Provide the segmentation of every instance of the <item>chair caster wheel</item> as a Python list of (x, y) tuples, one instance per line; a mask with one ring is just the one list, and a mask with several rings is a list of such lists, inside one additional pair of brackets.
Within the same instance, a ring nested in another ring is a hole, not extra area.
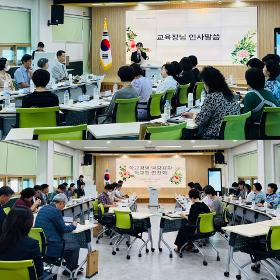
[(203, 261), (203, 265), (206, 266), (208, 265), (207, 261)]
[(112, 255), (116, 255), (116, 252), (114, 251), (113, 250)]
[(236, 275), (236, 279), (240, 280), (242, 278), (241, 275)]
[(100, 243), (99, 242), (99, 240), (96, 240), (96, 244)]
[(112, 241), (111, 243), (110, 241), (110, 245), (113, 245)]
[(182, 258), (183, 256), (182, 252), (181, 254), (180, 252), (179, 257)]
[[(159, 248), (159, 252), (162, 252), (162, 248)], [(153, 250), (152, 251), (153, 253)]]
[(116, 248), (116, 251), (119, 251), (119, 248)]
[(227, 277), (229, 277), (229, 272), (224, 272), (224, 276)]
[(130, 246), (130, 245), (129, 241), (126, 241), (126, 245), (129, 246)]
[(217, 257), (217, 261), (220, 261), (220, 257), (218, 255)]
[(146, 249), (146, 253), (149, 253), (149, 249)]
[(128, 261), (130, 258), (130, 256), (128, 254), (126, 258), (127, 258)]
[(168, 256), (171, 258), (173, 258), (173, 255), (171, 254)]
[(155, 252), (155, 248), (151, 248), (151, 252)]
[(142, 257), (142, 254), (138, 254), (138, 257)]

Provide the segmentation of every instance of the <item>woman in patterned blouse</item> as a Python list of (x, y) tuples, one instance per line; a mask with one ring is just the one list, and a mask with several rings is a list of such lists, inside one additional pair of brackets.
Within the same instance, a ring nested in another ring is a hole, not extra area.
[(269, 89), (277, 99), (280, 100), (280, 83), (277, 79), (277, 78), (280, 73), (280, 66), (276, 61), (272, 60), (267, 60), (269, 61), (265, 61), (265, 65), (263, 71), (266, 78), (266, 82), (265, 87), (268, 91)]
[(196, 114), (188, 112), (182, 115), (186, 117), (191, 117), (195, 119), (195, 121), (199, 128), (199, 135), (204, 139), (218, 139), (220, 131), (221, 126), (224, 116), (229, 115), (236, 115), (240, 114), (240, 106), (234, 98), (234, 96), (232, 92), (229, 88), (222, 73), (217, 69), (213, 67), (208, 66), (203, 69), (201, 73), (201, 78), (204, 83), (205, 90), (207, 94), (201, 109), (200, 113)]

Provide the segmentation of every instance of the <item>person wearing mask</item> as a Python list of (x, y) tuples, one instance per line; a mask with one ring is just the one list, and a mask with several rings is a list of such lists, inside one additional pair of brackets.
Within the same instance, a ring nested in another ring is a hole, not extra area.
[[(36, 218), (35, 223), (35, 227), (42, 228), (46, 237), (47, 243), (47, 256), (56, 258), (60, 257), (63, 247), (64, 242), (64, 248), (63, 257), (66, 262), (66, 266), (70, 271), (74, 271), (77, 269), (78, 265), (80, 247), (78, 243), (73, 240), (69, 241), (66, 239), (64, 240), (63, 236), (65, 233), (69, 233), (76, 229), (77, 224), (78, 223), (74, 221), (71, 225), (66, 225), (63, 219), (62, 212), (61, 212), (65, 207), (67, 202), (67, 198), (65, 194), (61, 193), (56, 195), (53, 199), (52, 203), (43, 207), (39, 212)], [(63, 275), (70, 275), (66, 270), (63, 271)]]
[(44, 205), (42, 199), (41, 185), (35, 185), (33, 188), (35, 192), (34, 198), (33, 202), (34, 202), (38, 199), (42, 200), (41, 201), (41, 205)]
[(259, 69), (263, 71), (264, 65), (264, 64), (260, 59), (256, 58), (251, 58), (247, 63), (247, 65), (246, 63), (248, 69), (255, 68)]
[(3, 231), (0, 237), (0, 261), (10, 261), (33, 260), (36, 271), (36, 275), (31, 275), (30, 279), (40, 279), (49, 274), (44, 273), (44, 269), (38, 241), (29, 237), (28, 235), (33, 225), (33, 220), (34, 220), (32, 211), (28, 208), (24, 206), (19, 206), (12, 209), (7, 216), (4, 222), (2, 227)]
[(10, 66), (6, 58), (0, 58), (0, 91), (2, 91), (6, 85), (8, 87), (9, 91), (14, 91), (15, 89), (12, 78), (11, 78), (10, 74), (6, 73), (10, 70)]
[[(269, 183), (267, 188), (267, 192), (265, 202), (267, 202), (268, 209), (269, 208), (276, 209), (279, 203), (279, 197), (277, 193), (277, 189), (278, 189), (277, 185), (274, 183)], [(258, 207), (259, 206), (263, 206), (263, 203), (259, 203)]]
[(138, 94), (137, 90), (133, 87), (132, 82), (135, 78), (135, 74), (134, 70), (132, 66), (121, 66), (118, 71), (118, 75), (123, 85), (123, 86), (120, 90), (116, 91), (112, 98), (112, 99), (105, 113), (106, 117), (105, 121), (107, 121), (111, 122), (115, 105), (115, 100), (118, 99), (126, 99), (137, 98)]
[(85, 187), (84, 176), (82, 175), (80, 175), (77, 181), (77, 185), (78, 187), (84, 185)]
[(264, 74), (266, 79), (265, 88), (273, 93), (273, 94), (276, 98), (276, 99), (280, 101), (280, 83), (277, 79), (277, 78), (280, 74), (280, 67), (279, 63), (278, 63), (273, 60), (269, 60), (264, 62), (265, 65), (263, 71)]
[(32, 56), (28, 54), (25, 54), (22, 58), (21, 60), (22, 64), (15, 72), (14, 74), (14, 78), (17, 84), (18, 88), (29, 88), (30, 86), (30, 81), (32, 77)]
[(74, 183), (71, 183), (66, 194), (66, 195), (68, 199), (69, 201), (70, 199), (70, 198), (74, 197), (76, 192), (75, 185)]
[(152, 92), (152, 84), (151, 80), (145, 77), (144, 78), (144, 73), (142, 69), (139, 64), (135, 63), (134, 63), (130, 66), (133, 68), (135, 76), (131, 84), (132, 84), (133, 88), (137, 91), (138, 95), (140, 98), (138, 104), (137, 111), (138, 109), (138, 117), (139, 119), (143, 119), (147, 118), (147, 106), (150, 96)]
[(105, 213), (108, 213), (110, 207), (115, 207), (117, 204), (115, 202), (111, 201), (110, 197), (111, 193), (113, 190), (113, 188), (111, 184), (106, 184), (103, 191), (98, 197), (98, 202), (103, 204), (105, 211)]
[(42, 184), (41, 187), (41, 205), (44, 205), (49, 204), (48, 193), (49, 195), (49, 185), (47, 184)]
[(189, 213), (188, 217), (184, 214), (181, 214), (182, 218), (187, 219), (187, 224), (180, 229), (176, 238), (175, 243), (176, 247), (178, 248), (174, 250), (179, 252), (182, 246), (187, 242), (188, 242), (187, 250), (192, 251), (194, 246), (192, 242), (191, 243), (191, 238), (195, 232), (196, 230), (196, 226), (198, 218), (199, 215), (205, 213), (209, 213), (210, 211), (207, 205), (204, 203), (200, 201), (200, 195), (198, 190), (194, 189), (192, 189), (189, 193), (189, 197), (191, 201), (192, 204)]
[(249, 184), (245, 184), (244, 188), (245, 192), (245, 201), (250, 203), (254, 200), (255, 196), (255, 193), (251, 191), (251, 186)]
[(40, 58), (37, 63), (38, 68), (45, 70), (48, 70), (49, 68), (49, 63), (47, 62), (49, 62), (47, 58)]
[(189, 118), (193, 118), (198, 126), (199, 130), (198, 134), (201, 138), (206, 139), (219, 139), (220, 130), (224, 117), (228, 115), (240, 115), (240, 107), (234, 97), (233, 93), (229, 88), (226, 82), (224, 77), (220, 71), (214, 67), (208, 66), (203, 69), (201, 73), (201, 77), (207, 94), (201, 109), (200, 113), (197, 114), (190, 112), (183, 113), (182, 116)]
[(136, 45), (137, 50), (134, 52), (132, 52), (131, 57), (131, 62), (136, 63), (141, 63), (146, 60), (148, 59), (146, 52), (143, 51), (143, 43), (139, 42)]
[(65, 194), (66, 197), (66, 191), (67, 189), (65, 185), (64, 184), (60, 184), (57, 188), (55, 192), (52, 193), (50, 198), (50, 202), (54, 200), (52, 199), (58, 194)]
[(0, 234), (1, 236), (2, 226), (2, 225), (6, 217), (6, 214), (3, 209), (3, 206), (8, 203), (11, 197), (14, 193), (14, 192), (11, 188), (7, 186), (4, 186), (0, 188)]
[(34, 197), (36, 194), (35, 190), (32, 188), (26, 188), (22, 190), (20, 194), (21, 194), (20, 198), (16, 200), (15, 205), (14, 203), (13, 208), (20, 206), (24, 206), (30, 208), (32, 212), (37, 212), (38, 210), (37, 208), (41, 205), (41, 201), (42, 200), (38, 199), (33, 203), (34, 199)]
[[(262, 61), (265, 63), (267, 61), (272, 60), (278, 64), (280, 64), (280, 56), (276, 54), (268, 54), (264, 57), (263, 57)], [(278, 80), (280, 83), (280, 73), (277, 78), (277, 82)]]
[(37, 45), (37, 48), (34, 52), (33, 50), (32, 57), (32, 61), (34, 59), (36, 51), (37, 52), (45, 52), (44, 47), (45, 47), (43, 42), (39, 42)]
[(115, 201), (123, 201), (121, 200), (125, 199), (125, 195), (124, 197), (121, 192), (122, 184), (118, 183), (117, 184), (113, 192), (113, 195), (115, 199)]
[(68, 78), (68, 73), (65, 64), (66, 55), (65, 51), (61, 50), (60, 49), (57, 53), (57, 59), (54, 64), (53, 68), (51, 70), (52, 75), (53, 79), (57, 82), (59, 82)]
[(262, 192), (262, 187), (260, 183), (254, 183), (253, 186), (253, 190), (255, 194), (255, 198), (254, 199), (257, 206), (262, 206), (262, 205), (265, 201), (266, 197), (265, 193)]
[(201, 80), (200, 75), (200, 71), (197, 67), (198, 63), (198, 60), (196, 56), (192, 55), (190, 55), (189, 58), (191, 60), (192, 66), (192, 71), (195, 79), (195, 83), (198, 82), (202, 81)]
[(175, 77), (175, 80), (181, 85), (185, 85), (190, 84), (190, 86), (188, 90), (188, 92), (193, 92), (193, 89), (196, 81), (192, 70), (193, 66), (190, 58), (186, 57), (185, 57), (181, 59), (180, 63), (182, 67), (182, 71), (180, 75), (177, 77)]
[(255, 139), (259, 138), (259, 128), (263, 110), (264, 107), (273, 107), (280, 106), (280, 101), (278, 101), (271, 91), (265, 89), (265, 77), (262, 70), (257, 68), (251, 68), (246, 71), (245, 76), (247, 83), (250, 88), (248, 92), (245, 96), (243, 102), (244, 106), (242, 112), (243, 113), (251, 112), (252, 114), (250, 120), (250, 130), (248, 130), (248, 139)]
[(46, 85), (47, 86), (50, 80), (50, 74), (47, 70), (39, 69), (34, 72), (34, 73), (32, 77), (35, 87), (35, 91), (32, 93), (25, 96), (24, 97), (22, 101), (22, 107), (25, 108), (37, 107), (41, 108), (46, 107), (52, 107), (59, 106), (59, 100), (56, 94), (53, 93), (47, 90), (46, 89)]
[(174, 65), (169, 63), (165, 64), (164, 64), (161, 69), (161, 75), (162, 79), (159, 84), (157, 88), (156, 87), (156, 92), (159, 93), (165, 92), (168, 90), (172, 89), (176, 89), (178, 84), (174, 77), (176, 74), (176, 69)]

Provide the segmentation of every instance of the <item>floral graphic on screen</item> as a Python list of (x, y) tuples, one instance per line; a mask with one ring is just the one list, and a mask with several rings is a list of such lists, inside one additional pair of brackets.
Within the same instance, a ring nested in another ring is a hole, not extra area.
[(254, 40), (256, 33), (255, 31), (248, 31), (244, 36), (236, 45), (235, 43), (234, 49), (231, 53), (231, 56), (234, 64), (247, 64), (248, 61), (255, 56), (256, 56), (257, 45), (255, 41)]
[[(133, 52), (137, 51), (136, 44), (137, 44), (136, 39), (138, 36), (129, 26), (126, 30), (126, 38), (127, 36), (126, 45), (127, 52)], [(141, 50), (146, 53), (150, 53), (152, 49), (143, 47)]]
[(177, 168), (174, 173), (170, 179), (170, 182), (173, 184), (177, 185), (181, 184), (182, 180), (182, 176), (183, 176), (182, 172), (180, 168)]
[(122, 180), (125, 181), (131, 178), (132, 178), (136, 177), (127, 170), (127, 166), (125, 165), (121, 165), (119, 168), (119, 174)]

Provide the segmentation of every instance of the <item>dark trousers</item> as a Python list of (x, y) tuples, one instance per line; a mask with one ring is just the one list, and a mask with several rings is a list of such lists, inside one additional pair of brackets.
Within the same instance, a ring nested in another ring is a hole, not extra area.
[(79, 244), (75, 242), (72, 240), (65, 240), (64, 254), (64, 258), (66, 262), (66, 267), (71, 271), (77, 268), (78, 266), (79, 254), (80, 248)]
[(180, 228), (180, 230), (179, 230), (174, 244), (179, 247), (177, 248), (180, 249), (186, 242), (191, 241), (192, 238), (195, 232), (196, 227), (192, 225), (188, 224), (186, 224), (186, 225)]

